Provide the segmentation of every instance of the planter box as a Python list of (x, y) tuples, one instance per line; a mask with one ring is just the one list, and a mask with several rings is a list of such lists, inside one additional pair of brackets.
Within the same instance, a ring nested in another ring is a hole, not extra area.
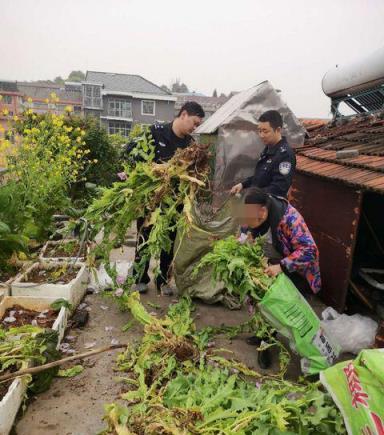
[(79, 263), (71, 266), (78, 270), (76, 277), (66, 284), (22, 282), (23, 279), (32, 271), (37, 268), (41, 268), (48, 269), (57, 266), (63, 266), (62, 262), (49, 262), (45, 263), (35, 263), (25, 272), (20, 275), (11, 285), (11, 292), (12, 296), (20, 296), (47, 297), (56, 299), (63, 298), (68, 300), (75, 307), (77, 306), (85, 294), (89, 279), (89, 271), (85, 264)]
[[(13, 380), (9, 388), (7, 393), (0, 402), (0, 435), (7, 435), (11, 429), (19, 408), (23, 401), (27, 388), (27, 377), (20, 377)], [(50, 304), (56, 300), (55, 298), (12, 297), (9, 296), (4, 298), (0, 304), (0, 315), (2, 318), (6, 310), (16, 304), (35, 311), (42, 311), (49, 308)], [(58, 341), (58, 348), (63, 338), (67, 324), (68, 314), (68, 310), (64, 307), (62, 307), (52, 327), (54, 330), (58, 331), (59, 336)]]
[[(77, 262), (84, 262), (86, 259), (86, 255), (77, 257), (69, 256), (65, 257), (61, 256), (55, 257), (50, 257), (46, 256), (49, 249), (50, 248), (55, 246), (64, 244), (72, 242), (78, 242), (79, 244), (79, 240), (75, 239), (63, 239), (65, 240), (53, 241), (48, 241), (43, 247), (39, 256), (39, 260), (42, 262), (56, 262), (60, 261)], [(87, 255), (89, 251), (87, 247), (86, 246), (86, 253)]]
[(9, 296), (10, 292), (10, 286), (6, 283), (0, 283), (0, 302), (2, 301), (5, 296)]

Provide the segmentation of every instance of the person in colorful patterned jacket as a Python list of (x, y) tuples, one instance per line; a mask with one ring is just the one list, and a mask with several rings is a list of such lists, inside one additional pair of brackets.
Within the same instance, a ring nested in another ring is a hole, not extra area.
[[(302, 293), (310, 292), (317, 293), (321, 290), (321, 281), (319, 259), (319, 252), (315, 242), (301, 214), (283, 198), (270, 195), (258, 188), (251, 189), (245, 198), (244, 212), (242, 220), (252, 231), (252, 236), (265, 235), (264, 248), (265, 255), (269, 259), (269, 264), (265, 271), (269, 276), (276, 276), (281, 273), (285, 273)], [(258, 363), (261, 368), (268, 368), (270, 364), (269, 348), (258, 353)], [(262, 339), (253, 336), (247, 339), (248, 344), (260, 346)]]
[(301, 214), (285, 199), (267, 194), (260, 189), (254, 188), (245, 196), (244, 221), (252, 230), (256, 230), (256, 235), (265, 235), (264, 251), (270, 263), (265, 272), (272, 277), (284, 272), (296, 283), (300, 283), (299, 290), (303, 292), (309, 289), (314, 293), (318, 293), (321, 288), (321, 283), (319, 259), (319, 252), (315, 242)]

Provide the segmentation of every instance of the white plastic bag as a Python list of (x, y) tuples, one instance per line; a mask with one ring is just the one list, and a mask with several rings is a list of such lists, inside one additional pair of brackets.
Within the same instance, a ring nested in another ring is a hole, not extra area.
[(370, 348), (374, 343), (378, 325), (374, 320), (368, 317), (357, 314), (350, 316), (344, 314), (340, 314), (330, 306), (322, 312), (322, 320), (321, 324), (326, 332), (334, 341), (338, 343), (343, 353), (347, 352), (355, 354), (358, 354), (361, 350)]
[[(90, 287), (91, 287), (98, 291), (104, 290), (111, 287), (113, 284), (111, 277), (108, 274), (103, 263), (98, 269), (92, 269), (91, 272)], [(119, 278), (120, 277), (125, 280), (132, 272), (132, 262), (117, 260), (119, 261), (112, 262), (111, 265), (112, 269), (115, 265)]]

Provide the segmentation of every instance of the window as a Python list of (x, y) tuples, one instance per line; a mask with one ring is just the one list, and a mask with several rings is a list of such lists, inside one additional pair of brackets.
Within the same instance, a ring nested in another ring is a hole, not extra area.
[(88, 84), (84, 85), (85, 89), (84, 105), (87, 107), (92, 108), (101, 108), (101, 86), (95, 85), (86, 85)]
[(111, 134), (119, 134), (123, 136), (128, 136), (131, 128), (131, 123), (129, 122), (113, 120), (109, 120), (108, 123), (108, 133)]
[(155, 101), (146, 100), (142, 100), (141, 105), (141, 114), (144, 115), (150, 115), (154, 116), (155, 114)]
[(3, 95), (2, 98), (2, 103), (7, 104), (12, 104), (12, 96), (10, 95)]
[(122, 100), (109, 100), (108, 107), (108, 115), (110, 116), (114, 116), (123, 118), (127, 118), (131, 119), (132, 117), (132, 106), (131, 102)]

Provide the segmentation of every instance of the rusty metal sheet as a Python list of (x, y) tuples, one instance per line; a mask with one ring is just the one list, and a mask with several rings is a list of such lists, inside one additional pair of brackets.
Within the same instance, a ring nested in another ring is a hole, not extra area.
[(344, 309), (350, 276), (356, 237), (361, 207), (361, 193), (353, 188), (327, 180), (296, 172), (291, 192), (291, 202), (302, 214), (318, 246), (320, 253), (320, 263), (323, 287), (321, 292), (321, 296), (325, 303), (340, 311)]

